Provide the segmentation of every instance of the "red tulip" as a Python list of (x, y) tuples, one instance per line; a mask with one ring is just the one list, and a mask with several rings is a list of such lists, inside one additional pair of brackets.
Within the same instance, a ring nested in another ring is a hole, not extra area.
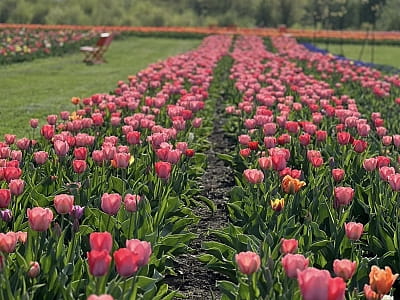
[(112, 259), (108, 252), (104, 250), (99, 251), (97, 250), (93, 250), (87, 253), (89, 268), (89, 272), (94, 276), (99, 277), (104, 275), (108, 272), (110, 265)]
[(322, 130), (317, 130), (316, 133), (316, 141), (321, 142), (326, 140), (327, 138), (327, 132)]
[(74, 155), (75, 159), (80, 160), (86, 160), (87, 156), (88, 150), (86, 147), (79, 147), (74, 149)]
[(348, 222), (350, 223), (345, 223), (345, 232), (347, 237), (351, 240), (359, 240), (363, 232), (363, 225), (362, 223)]
[(344, 179), (345, 171), (346, 170), (340, 169), (332, 169), (332, 176), (335, 182), (339, 182), (343, 180)]
[(167, 179), (170, 177), (171, 171), (172, 168), (170, 163), (168, 162), (156, 162), (155, 165), (155, 169), (157, 176), (161, 178), (162, 179)]
[(247, 169), (245, 170), (244, 170), (243, 174), (247, 181), (252, 184), (258, 184), (264, 181), (264, 173), (261, 171), (257, 169)]
[(5, 142), (9, 145), (13, 144), (15, 142), (16, 136), (16, 135), (9, 134), (5, 134), (4, 136)]
[(252, 274), (256, 272), (260, 269), (261, 261), (259, 255), (253, 252), (249, 251), (245, 252), (239, 252), (241, 253), (235, 255), (235, 259), (238, 266), (240, 272), (244, 274), (248, 275)]
[(73, 162), (72, 163), (74, 172), (80, 174), (84, 172), (86, 170), (87, 166), (86, 161), (82, 160), (73, 160)]
[(249, 157), (251, 153), (251, 149), (249, 148), (243, 148), (245, 149), (241, 149), (239, 152), (240, 155), (245, 158)]
[(185, 154), (187, 157), (193, 157), (195, 153), (195, 150), (193, 149), (186, 149)]
[(101, 199), (101, 207), (104, 212), (110, 215), (116, 215), (118, 212), (121, 205), (122, 198), (121, 195), (120, 195), (116, 193), (112, 194), (104, 193)]
[(127, 277), (132, 276), (138, 269), (139, 268), (138, 263), (138, 255), (126, 248), (121, 248), (116, 251), (113, 254), (116, 267), (117, 271), (120, 276)]
[(337, 134), (337, 140), (340, 145), (346, 145), (350, 143), (351, 136), (350, 133), (342, 131)]
[(342, 278), (338, 277), (334, 278), (330, 278), (329, 281), (328, 286), (329, 284), (328, 291), (328, 300), (344, 300), (345, 298), (346, 284)]
[(281, 241), (281, 246), (280, 250), (282, 254), (294, 253), (297, 251), (298, 247), (298, 241), (295, 239), (286, 239), (282, 238)]
[(95, 250), (100, 251), (104, 250), (110, 253), (112, 249), (113, 241), (112, 235), (108, 232), (94, 232), (90, 234), (89, 239), (91, 250)]
[(45, 125), (43, 125), (41, 129), (41, 134), (45, 139), (50, 140), (54, 135), (54, 126), (47, 124)]
[(303, 134), (299, 136), (299, 141), (302, 146), (307, 146), (310, 142), (311, 136), (307, 133)]
[(73, 208), (74, 200), (74, 196), (65, 194), (59, 194), (54, 197), (54, 203), (56, 211), (60, 214), (66, 214), (71, 212)]
[(292, 254), (290, 253), (285, 255), (282, 259), (282, 265), (285, 271), (286, 275), (290, 278), (297, 278), (297, 271), (301, 271), (305, 270), (308, 266), (309, 265), (309, 261), (308, 257), (307, 260), (303, 255), (297, 254)]
[(0, 189), (0, 208), (7, 208), (11, 200), (11, 193), (9, 189)]
[(287, 162), (284, 154), (282, 153), (277, 153), (271, 155), (272, 166), (274, 170), (279, 171), (280, 171), (287, 167), (286, 166)]
[(138, 131), (131, 131), (126, 134), (126, 139), (128, 144), (132, 145), (136, 145), (140, 143), (140, 137), (141, 133)]
[(343, 259), (341, 260), (335, 259), (333, 265), (333, 269), (336, 276), (343, 278), (343, 280), (347, 281), (348, 280), (353, 276), (356, 270), (357, 264), (356, 262), (353, 262), (347, 259)]
[(362, 140), (354, 140), (352, 144), (353, 144), (354, 151), (358, 152), (356, 153), (361, 153), (365, 151), (368, 146), (368, 143), (366, 141)]
[(22, 174), (22, 170), (20, 168), (16, 167), (6, 167), (4, 170), (4, 178), (5, 178), (7, 182), (9, 182), (14, 179), (18, 179), (20, 178)]
[(384, 166), (389, 166), (391, 161), (389, 157), (382, 156), (378, 156), (376, 157), (377, 161), (377, 168), (380, 168)]
[(46, 231), (49, 227), (49, 226), (53, 219), (53, 213), (49, 208), (35, 207), (31, 209), (27, 208), (27, 213), (29, 224), (32, 230), (39, 231), (39, 232), (44, 231)]

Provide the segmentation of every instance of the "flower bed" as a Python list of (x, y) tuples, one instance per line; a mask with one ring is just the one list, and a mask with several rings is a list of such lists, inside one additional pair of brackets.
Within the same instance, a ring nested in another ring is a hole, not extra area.
[(355, 66), (345, 62), (335, 60), (329, 55), (311, 53), (292, 38), (282, 37), (271, 39), (276, 53), (267, 51), (262, 40), (257, 37), (239, 37), (231, 56), (234, 60), (230, 77), (231, 104), (225, 108), (229, 120), (225, 127), (226, 132), (238, 141), (234, 153), (219, 156), (235, 169), (236, 186), (232, 190), (228, 209), (231, 222), (225, 229), (211, 231), (218, 241), (203, 243), (206, 253), (199, 258), (210, 268), (227, 276), (228, 280), (220, 281), (219, 286), (226, 299), (346, 299), (380, 299), (391, 292), (399, 273), (399, 211), (398, 196), (400, 177), (398, 173), (400, 140), (398, 124), (395, 112), (399, 110), (398, 76), (386, 76), (371, 68)]
[(65, 29), (55, 30), (43, 30), (20, 27), (21, 28), (5, 28), (0, 31), (0, 64), (6, 64), (16, 62), (27, 61), (42, 57), (61, 55), (72, 51), (76, 51), (81, 46), (88, 43), (94, 44), (98, 38), (98, 31), (91, 30), (89, 31), (81, 31)]
[(40, 126), (38, 120), (32, 119), (30, 136), (16, 140), (15, 135), (7, 134), (0, 146), (0, 188), (1, 224), (0, 244), (2, 276), (1, 291), (3, 298), (18, 299), (29, 295), (30, 299), (52, 299), (62, 297), (66, 299), (97, 299), (95, 295), (110, 294), (117, 299), (170, 299), (180, 294), (170, 290), (162, 280), (166, 274), (173, 274), (173, 257), (188, 250), (186, 245), (196, 236), (187, 229), (199, 220), (189, 207), (203, 203), (213, 209), (213, 204), (206, 197), (196, 197), (199, 192), (195, 181), (203, 172), (205, 155), (197, 152), (206, 146), (206, 136), (210, 128), (208, 115), (212, 106), (205, 106), (212, 89), (213, 72), (221, 58), (229, 49), (231, 38), (226, 36), (213, 36), (205, 39), (198, 49), (151, 65), (134, 76), (130, 76), (128, 82), (120, 81), (113, 94), (96, 94), (84, 99), (71, 98), (73, 111), (48, 116), (47, 123)]

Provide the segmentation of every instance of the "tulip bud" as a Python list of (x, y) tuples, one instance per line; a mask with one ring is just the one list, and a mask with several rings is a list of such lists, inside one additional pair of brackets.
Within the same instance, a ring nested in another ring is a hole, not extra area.
[(40, 267), (39, 263), (35, 261), (30, 263), (30, 267), (27, 274), (30, 278), (34, 278), (38, 276), (40, 273)]

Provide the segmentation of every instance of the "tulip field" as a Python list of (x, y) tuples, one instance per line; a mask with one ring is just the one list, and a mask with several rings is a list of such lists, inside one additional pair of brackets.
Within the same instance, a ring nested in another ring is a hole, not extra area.
[(78, 97), (70, 94), (70, 111), (50, 112), (45, 120), (31, 119), (22, 138), (9, 132), (0, 142), (0, 299), (145, 299), (246, 299), (342, 300), (347, 299), (400, 299), (400, 155), (400, 77), (325, 54), (309, 51), (290, 36), (261, 37), (246, 35), (221, 35), (207, 35), (196, 49), (153, 63), (137, 73), (110, 85), (111, 92)]
[(46, 57), (52, 55), (60, 55), (77, 49), (82, 45), (89, 43), (95, 43), (98, 35), (97, 31), (51, 30), (39, 30), (21, 27), (19, 28), (6, 28), (0, 31), (0, 65), (17, 62), (32, 60), (41, 57)]

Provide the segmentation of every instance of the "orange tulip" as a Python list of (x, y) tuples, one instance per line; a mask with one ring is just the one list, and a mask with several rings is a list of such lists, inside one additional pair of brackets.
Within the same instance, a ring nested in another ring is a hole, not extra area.
[(377, 293), (381, 295), (385, 295), (389, 293), (394, 282), (397, 278), (400, 275), (396, 274), (394, 276), (390, 267), (386, 266), (384, 270), (379, 268), (378, 266), (373, 266), (372, 265), (371, 270), (369, 275), (371, 288)]
[(283, 178), (282, 183), (282, 188), (285, 193), (292, 194), (298, 192), (302, 187), (306, 185), (306, 183), (297, 179), (293, 178), (289, 175), (287, 175)]

